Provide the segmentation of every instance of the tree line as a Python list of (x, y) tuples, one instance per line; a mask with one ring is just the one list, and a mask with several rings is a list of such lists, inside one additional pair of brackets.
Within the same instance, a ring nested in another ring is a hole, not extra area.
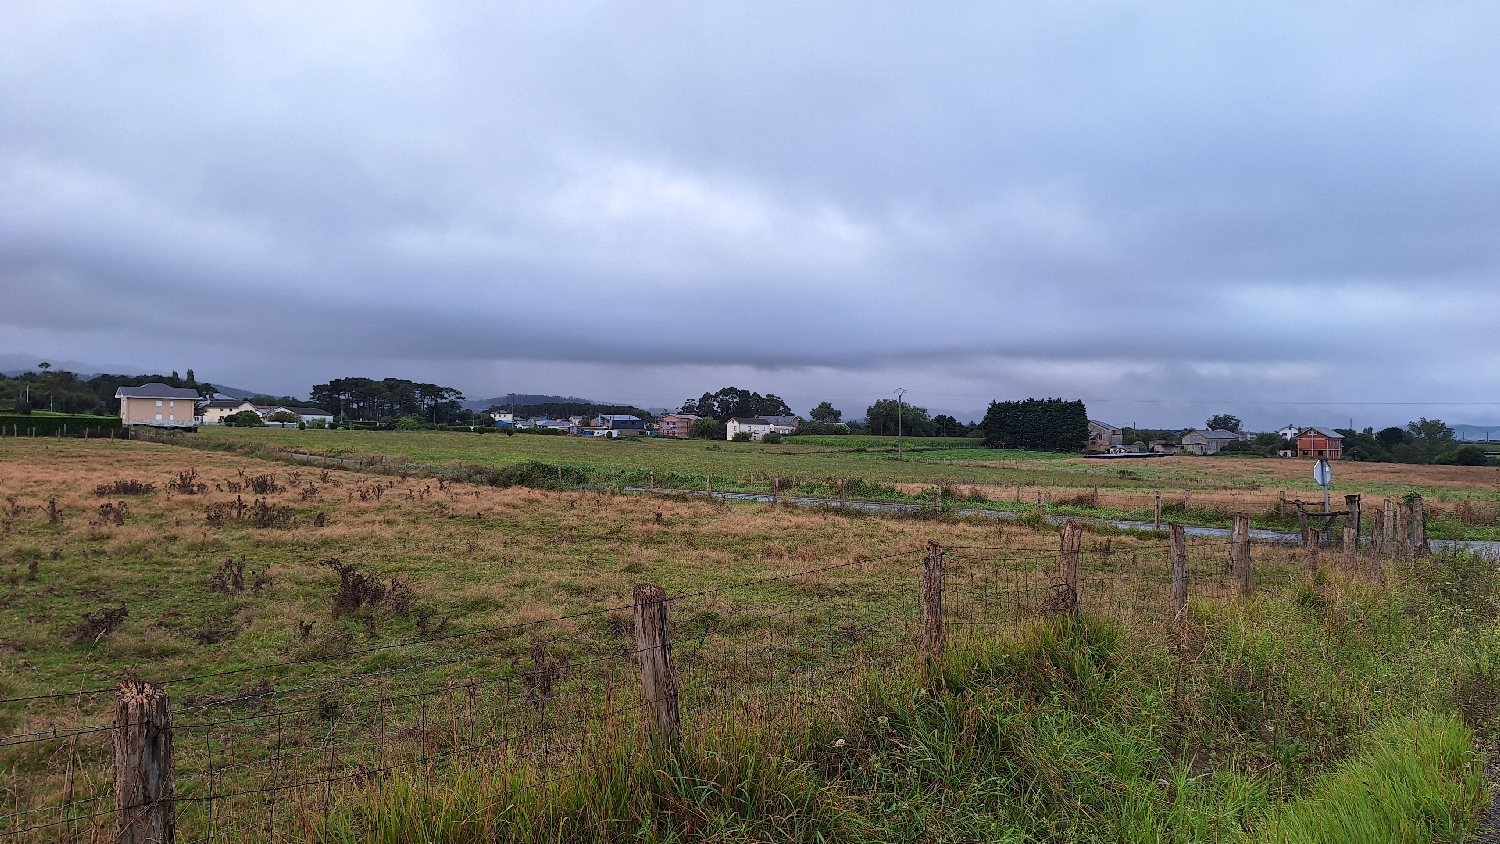
[(74, 414), (115, 415), (119, 414), (119, 402), (114, 393), (121, 387), (158, 382), (174, 387), (193, 389), (202, 397), (214, 393), (214, 385), (197, 382), (190, 368), (182, 378), (175, 370), (169, 375), (137, 375), (101, 374), (85, 379), (70, 371), (58, 370), (44, 362), (37, 372), (26, 372), (14, 377), (0, 376), (0, 407), (8, 407), (13, 413), (28, 414), (35, 410)]

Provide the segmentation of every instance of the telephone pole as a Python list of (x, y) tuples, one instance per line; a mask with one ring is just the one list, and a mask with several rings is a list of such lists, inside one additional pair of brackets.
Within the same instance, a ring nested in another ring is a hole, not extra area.
[(903, 398), (906, 392), (905, 388), (899, 388), (895, 391), (898, 401), (898, 460), (904, 461), (902, 420), (904, 403)]

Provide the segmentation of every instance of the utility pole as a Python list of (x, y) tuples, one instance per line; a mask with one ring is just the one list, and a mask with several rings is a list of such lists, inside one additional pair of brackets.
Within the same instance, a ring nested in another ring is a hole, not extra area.
[(903, 407), (904, 407), (903, 398), (906, 392), (905, 388), (898, 388), (895, 392), (898, 399), (898, 460), (904, 461), (902, 425)]

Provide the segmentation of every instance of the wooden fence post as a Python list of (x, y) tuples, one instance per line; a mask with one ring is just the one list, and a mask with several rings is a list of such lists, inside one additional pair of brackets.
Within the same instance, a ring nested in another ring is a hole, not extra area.
[(1425, 556), (1429, 550), (1425, 526), (1425, 512), (1423, 498), (1419, 495), (1413, 495), (1411, 505), (1412, 557)]
[(1394, 541), (1398, 555), (1403, 559), (1408, 559), (1411, 555), (1411, 548), (1409, 534), (1410, 508), (1408, 504), (1403, 501), (1395, 507)]
[(1234, 515), (1234, 523), (1231, 539), (1231, 549), (1232, 571), (1239, 595), (1246, 598), (1250, 597), (1253, 591), (1253, 581), (1250, 542), (1250, 520), (1248, 514), (1238, 513)]
[(161, 686), (138, 680), (126, 680), (118, 687), (113, 740), (117, 844), (171, 844), (175, 839), (175, 796), (172, 751), (172, 720), (168, 695)]
[(1192, 510), (1191, 490), (1184, 490), (1184, 511), (1187, 512)]
[(1394, 531), (1396, 520), (1396, 511), (1395, 504), (1389, 499), (1384, 499), (1383, 503), (1384, 523), (1383, 547), (1388, 548), (1394, 537)]
[(1286, 490), (1279, 490), (1278, 509), (1278, 516), (1285, 519), (1286, 513)]
[(1082, 525), (1074, 519), (1067, 519), (1060, 530), (1059, 568), (1058, 575), (1060, 583), (1067, 589), (1067, 609), (1076, 614), (1079, 605), (1078, 588), (1078, 575), (1083, 533)]
[(1309, 572), (1315, 575), (1320, 567), (1320, 538), (1318, 528), (1306, 527), (1303, 531), (1303, 547), (1307, 550), (1307, 555)]
[(941, 658), (944, 647), (944, 632), (942, 598), (944, 574), (944, 550), (938, 543), (930, 541), (928, 545), (923, 578), (922, 594), (923, 604), (923, 628), (919, 649), (926, 668), (931, 669)]
[(1172, 601), (1175, 616), (1180, 618), (1187, 608), (1188, 596), (1187, 553), (1183, 525), (1174, 522), (1169, 524), (1170, 557), (1172, 569)]
[(1386, 551), (1387, 533), (1386, 510), (1383, 508), (1372, 511), (1372, 534), (1371, 553), (1372, 557), (1375, 561), (1378, 568), (1378, 561)]
[(1161, 518), (1162, 508), (1160, 491), (1158, 490), (1155, 494), (1153, 528), (1154, 531), (1160, 531), (1161, 527)]
[(1295, 502), (1297, 510), (1299, 526), (1299, 531), (1303, 538), (1303, 546), (1307, 547), (1308, 524), (1306, 506), (1300, 499)]
[(670, 741), (678, 736), (680, 717), (677, 681), (673, 671), (668, 619), (668, 604), (664, 590), (653, 584), (637, 585), (633, 592), (635, 637), (641, 669), (642, 688), (647, 707), (652, 714), (655, 732), (660, 738)]
[(1358, 571), (1358, 552), (1362, 518), (1361, 496), (1357, 494), (1350, 494), (1345, 496), (1345, 501), (1347, 514), (1343, 534), (1346, 567), (1350, 573)]

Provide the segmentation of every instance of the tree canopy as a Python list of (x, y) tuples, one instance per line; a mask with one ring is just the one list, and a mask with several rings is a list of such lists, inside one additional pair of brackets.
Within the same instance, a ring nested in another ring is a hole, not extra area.
[(467, 413), (462, 407), (463, 394), (457, 389), (393, 378), (377, 380), (352, 376), (313, 386), (312, 403), (333, 414), (343, 413), (346, 418), (361, 420), (378, 420), (410, 416), (434, 423), (450, 422)]
[(984, 433), (986, 446), (1000, 448), (1023, 448), (1043, 451), (1066, 452), (1082, 451), (1088, 440), (1088, 424), (1086, 407), (1082, 401), (1067, 401), (1056, 399), (992, 402), (980, 426)]
[(1207, 420), (1206, 424), (1208, 429), (1213, 430), (1220, 430), (1235, 433), (1239, 433), (1243, 422), (1237, 417), (1229, 414), (1218, 414)]
[(866, 426), (870, 434), (895, 436), (899, 433), (914, 437), (925, 437), (934, 435), (933, 423), (926, 408), (918, 407), (892, 399), (880, 399), (866, 410)]
[(727, 386), (714, 393), (704, 393), (699, 399), (683, 402), (681, 413), (710, 417), (722, 422), (737, 417), (745, 418), (770, 415), (779, 416), (790, 416), (793, 412), (782, 399), (772, 394), (761, 395), (751, 391)]
[(85, 380), (73, 372), (55, 369), (49, 364), (40, 372), (27, 372), (13, 378), (0, 376), (0, 409), (18, 408), (29, 400), (29, 408), (77, 414), (116, 415), (119, 411), (119, 401), (113, 397), (119, 387), (158, 382), (175, 387), (194, 389), (202, 396), (210, 395), (214, 389), (210, 384), (195, 382), (193, 370), (187, 370), (187, 378), (171, 375), (135, 375), (101, 374)]
[(840, 423), (841, 419), (842, 411), (835, 408), (827, 401), (823, 401), (810, 411), (809, 416), (811, 421), (824, 424)]

